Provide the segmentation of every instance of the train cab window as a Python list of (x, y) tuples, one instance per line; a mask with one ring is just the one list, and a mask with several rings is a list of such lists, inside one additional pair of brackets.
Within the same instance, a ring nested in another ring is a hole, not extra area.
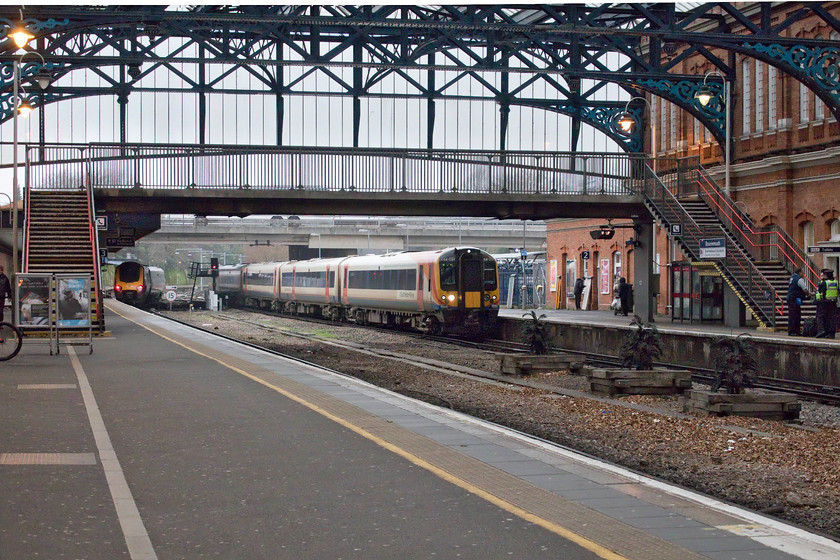
[(138, 282), (142, 280), (141, 276), (143, 271), (142, 265), (134, 262), (127, 262), (120, 265), (119, 270), (120, 279), (122, 282), (133, 283)]
[(453, 290), (457, 289), (457, 266), (454, 258), (450, 261), (444, 261), (443, 257), (440, 260), (440, 276), (441, 288), (448, 290)]

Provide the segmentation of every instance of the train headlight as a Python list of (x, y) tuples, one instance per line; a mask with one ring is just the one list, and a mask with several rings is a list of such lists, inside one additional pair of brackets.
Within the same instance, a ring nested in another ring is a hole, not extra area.
[(490, 294), (484, 294), (484, 301), (490, 301)]
[(494, 301), (494, 302), (499, 298), (495, 295), (492, 296), (492, 301)]
[(137, 285), (137, 291), (138, 293), (142, 292), (144, 288), (143, 285), (139, 285), (138, 287)]
[(122, 291), (122, 286), (118, 285), (115, 286), (115, 291), (118, 292)]
[(447, 296), (448, 301), (450, 302), (454, 302), (455, 300), (455, 295), (451, 294)]

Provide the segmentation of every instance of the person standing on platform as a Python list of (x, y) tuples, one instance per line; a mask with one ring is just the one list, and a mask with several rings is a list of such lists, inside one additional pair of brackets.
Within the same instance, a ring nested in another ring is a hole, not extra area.
[(621, 307), (621, 314), (627, 316), (630, 310), (631, 305), (632, 289), (631, 285), (627, 283), (625, 278), (621, 277), (619, 281), (618, 294)]
[(790, 279), (787, 296), (788, 312), (788, 336), (801, 336), (801, 309), (802, 301), (809, 297), (805, 279), (801, 277), (802, 271), (802, 267), (796, 267)]
[(574, 293), (575, 307), (577, 310), (581, 310), (581, 298), (584, 286), (583, 278), (577, 278), (577, 280), (575, 281), (573, 293)]
[(834, 277), (834, 272), (830, 269), (823, 269), (821, 272), (821, 280), (818, 285), (815, 297), (817, 308), (817, 333), (816, 338), (825, 338), (834, 339), (836, 330), (835, 317), (838, 295), (838, 282)]
[(11, 286), (9, 278), (5, 275), (4, 268), (1, 264), (0, 267), (0, 322), (4, 321), (4, 315), (5, 301), (7, 297), (11, 298), (12, 294)]

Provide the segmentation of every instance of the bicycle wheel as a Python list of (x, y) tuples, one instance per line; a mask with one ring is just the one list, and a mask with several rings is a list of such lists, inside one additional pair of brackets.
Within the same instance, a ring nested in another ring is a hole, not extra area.
[(20, 329), (9, 323), (4, 322), (0, 324), (0, 361), (8, 360), (17, 355), (21, 348), (22, 344), (22, 335)]

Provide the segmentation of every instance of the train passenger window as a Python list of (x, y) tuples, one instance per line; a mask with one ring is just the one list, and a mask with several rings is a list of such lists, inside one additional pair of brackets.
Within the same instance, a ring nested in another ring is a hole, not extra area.
[(424, 271), (422, 266), (420, 266), (418, 270), (419, 280), (418, 284), (416, 285), (420, 285), (418, 289), (422, 291), (423, 290), (424, 276)]
[(329, 287), (335, 287), (336, 278), (336, 274), (334, 270), (329, 273)]

